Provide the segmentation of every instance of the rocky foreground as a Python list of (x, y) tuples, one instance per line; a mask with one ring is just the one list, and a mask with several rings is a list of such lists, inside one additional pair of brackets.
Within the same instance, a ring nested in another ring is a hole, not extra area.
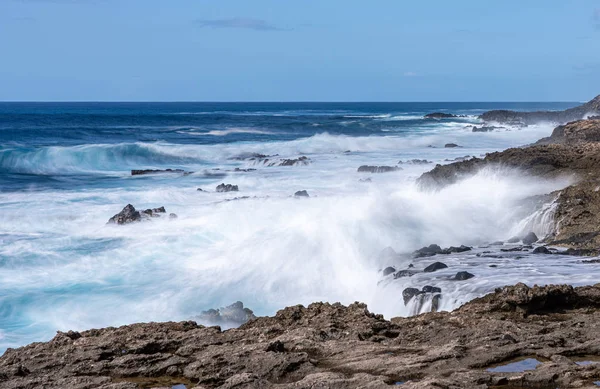
[[(7, 352), (0, 360), (0, 388), (99, 388), (122, 389), (166, 387), (189, 388), (382, 388), (400, 384), (405, 388), (479, 388), (500, 387), (571, 388), (594, 387), (593, 382), (600, 380), (600, 364), (596, 364), (600, 351), (600, 285), (575, 288), (565, 285), (530, 288), (519, 283), (470, 302), (453, 312), (431, 313), (409, 318), (395, 318), (390, 321), (368, 311), (364, 304), (355, 303), (347, 307), (337, 304), (314, 303), (307, 307), (295, 306), (281, 310), (275, 316), (253, 319), (239, 328), (223, 331), (218, 327), (202, 327), (193, 322), (136, 324), (117, 328), (96, 329), (83, 332), (59, 332), (51, 342), (34, 344)], [(535, 358), (540, 364), (535, 370), (511, 373), (489, 372), (492, 367), (522, 359)]]

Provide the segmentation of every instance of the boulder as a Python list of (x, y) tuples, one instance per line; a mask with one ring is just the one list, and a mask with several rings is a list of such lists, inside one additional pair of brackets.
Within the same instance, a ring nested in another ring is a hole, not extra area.
[(309, 195), (307, 191), (306, 190), (303, 190), (295, 192), (294, 197), (309, 197)]
[(443, 147), (448, 148), (455, 148), (460, 147), (460, 146), (454, 143), (448, 143)]
[(124, 207), (122, 211), (110, 218), (108, 222), (110, 224), (117, 224), (121, 225), (141, 221), (142, 217), (139, 211), (136, 210), (133, 205), (129, 204)]
[(410, 300), (414, 297), (422, 293), (419, 289), (415, 288), (405, 288), (402, 293), (403, 301), (404, 301), (404, 305), (407, 305)]
[(441, 254), (444, 252), (443, 251), (439, 245), (435, 244), (431, 244), (430, 246), (423, 247), (413, 252), (413, 257), (416, 258), (426, 257), (433, 256), (437, 254)]
[(529, 245), (538, 241), (539, 239), (535, 233), (531, 232), (529, 232), (526, 236), (522, 238), (522, 241), (525, 245)]
[(538, 246), (531, 252), (534, 254), (552, 254), (552, 252), (544, 246)]
[(396, 269), (393, 267), (386, 267), (383, 271), (383, 276), (386, 276), (392, 274), (396, 272)]
[(465, 271), (463, 271), (456, 273), (456, 275), (454, 277), (455, 280), (459, 280), (460, 281), (469, 279), (475, 277), (474, 275), (470, 273)]
[(216, 191), (219, 192), (226, 192), (239, 191), (239, 189), (237, 185), (227, 184), (222, 183), (216, 187)]
[(427, 293), (440, 293), (442, 292), (441, 288), (428, 285), (427, 285), (422, 288), (422, 292)]
[(402, 168), (395, 166), (372, 166), (364, 165), (359, 167), (357, 171), (360, 173), (382, 173), (393, 172), (403, 170)]
[(434, 262), (428, 266), (422, 271), (427, 272), (434, 272), (441, 269), (447, 268), (449, 267), (445, 264), (440, 262)]
[(473, 248), (466, 246), (462, 245), (458, 247), (456, 247), (452, 246), (448, 248), (442, 250), (441, 254), (446, 254), (459, 253), (469, 251), (473, 250), (471, 249)]

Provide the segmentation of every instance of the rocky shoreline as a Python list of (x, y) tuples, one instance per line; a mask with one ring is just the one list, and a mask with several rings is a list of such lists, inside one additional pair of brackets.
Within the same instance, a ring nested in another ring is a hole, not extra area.
[[(529, 286), (518, 284), (503, 288), (467, 303), (453, 312), (431, 312), (412, 317), (386, 320), (380, 315), (370, 313), (361, 302), (350, 305), (319, 303), (285, 308), (272, 317), (257, 317), (239, 302), (229, 307), (203, 312), (199, 319), (216, 325), (206, 328), (194, 322), (143, 323), (114, 328), (94, 329), (82, 332), (59, 332), (51, 341), (8, 350), (0, 359), (0, 388), (94, 388), (117, 389), (150, 388), (381, 388), (399, 385), (404, 388), (590, 388), (600, 386), (600, 300), (600, 284), (574, 288), (568, 285)], [(485, 122), (525, 125), (542, 120), (559, 122), (552, 135), (531, 145), (437, 166), (419, 178), (418, 183), (424, 190), (437, 190), (472, 175), (485, 168), (516, 169), (527, 177), (549, 179), (564, 178), (573, 183), (564, 189), (547, 194), (543, 200), (554, 200), (554, 231), (541, 239), (545, 244), (570, 248), (569, 254), (599, 255), (600, 238), (600, 119), (572, 120), (600, 113), (600, 96), (590, 102), (566, 111), (528, 113), (493, 110), (480, 116)], [(139, 211), (129, 205), (108, 222), (123, 225), (166, 215), (164, 207)], [(446, 248), (433, 245), (415, 251), (414, 258), (425, 258), (471, 250), (465, 246)], [(441, 297), (441, 288), (426, 286), (421, 289), (407, 288), (400, 297), (406, 301), (419, 296)], [(417, 270), (388, 268), (382, 270), (387, 277), (409, 277)], [(508, 371), (505, 365), (524, 361), (538, 366), (534, 370)], [(393, 171), (389, 166), (365, 166), (359, 167), (359, 172), (379, 173)], [(311, 160), (302, 157), (296, 160), (283, 160), (279, 166), (307, 165)], [(464, 282), (475, 275), (460, 270), (454, 279)], [(445, 264), (436, 261), (422, 271), (433, 272)], [(237, 191), (237, 186), (221, 184), (216, 191)], [(272, 156), (252, 155), (258, 162), (266, 164)], [(551, 254), (549, 249), (539, 245), (531, 253)], [(538, 240), (526, 236), (516, 239), (526, 245)], [(238, 328), (221, 330), (228, 323), (243, 324)], [(448, 117), (446, 113), (435, 113), (430, 117), (437, 119)], [(307, 191), (298, 191), (295, 197), (308, 197)], [(137, 174), (160, 173), (148, 170)]]

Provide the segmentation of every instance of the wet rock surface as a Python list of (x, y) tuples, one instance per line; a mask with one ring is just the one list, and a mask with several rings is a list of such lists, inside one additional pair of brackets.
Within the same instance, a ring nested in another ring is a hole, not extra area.
[[(193, 322), (147, 323), (78, 332), (59, 332), (51, 341), (8, 350), (0, 359), (0, 388), (93, 388), (118, 389), (163, 387), (184, 384), (188, 387), (217, 388), (385, 388), (403, 381), (402, 388), (493, 388), (500, 384), (505, 387), (568, 388), (590, 388), (600, 375), (600, 364), (578, 365), (573, 361), (600, 355), (600, 285), (574, 288), (566, 285), (535, 287), (518, 284), (475, 299), (453, 312), (434, 312), (408, 318), (395, 318), (388, 321), (368, 311), (364, 304), (355, 303), (347, 307), (337, 304), (314, 303), (307, 307), (295, 306), (283, 309), (274, 316), (254, 319), (236, 329), (223, 331), (218, 327), (202, 327)], [(527, 358), (534, 358), (541, 362), (535, 370), (514, 373), (487, 371), (493, 367)]]
[(391, 172), (398, 171), (402, 170), (402, 168), (395, 166), (373, 166), (363, 165), (363, 166), (358, 167), (357, 172), (362, 173), (386, 173)]
[(446, 118), (456, 118), (460, 116), (453, 114), (449, 113), (437, 112), (433, 112), (435, 113), (431, 113), (424, 115), (424, 118), (426, 118), (441, 119)]
[(216, 192), (230, 192), (235, 191), (235, 192), (239, 191), (238, 185), (227, 184), (221, 183), (216, 188)]
[(294, 193), (294, 197), (304, 197), (308, 198), (309, 196), (308, 192), (306, 190), (302, 190)]
[[(136, 210), (134, 206), (129, 204), (124, 207), (122, 211), (110, 218), (107, 224), (118, 224), (120, 225), (138, 222), (151, 218), (160, 217), (167, 213), (164, 207), (161, 207), (152, 209), (148, 209), (141, 211)], [(174, 218), (178, 217), (174, 213), (170, 213), (168, 217)]]
[(140, 175), (161, 174), (167, 173), (186, 174), (191, 174), (191, 172), (187, 172), (181, 169), (144, 169), (140, 170), (131, 170), (131, 175), (133, 176)]

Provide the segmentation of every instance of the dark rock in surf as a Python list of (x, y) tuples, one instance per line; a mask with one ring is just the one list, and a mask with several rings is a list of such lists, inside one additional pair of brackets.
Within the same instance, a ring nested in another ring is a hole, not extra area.
[(141, 221), (142, 217), (139, 211), (138, 211), (130, 204), (129, 204), (123, 208), (123, 210), (109, 219), (108, 223), (113, 224), (117, 224), (121, 225)]
[(448, 143), (443, 147), (448, 148), (453, 148), (462, 147), (454, 143)]
[(459, 253), (469, 251), (473, 250), (471, 249), (473, 248), (466, 246), (462, 245), (458, 247), (456, 247), (452, 246), (448, 248), (444, 249), (439, 253), (441, 254), (446, 254)]
[(197, 191), (203, 192), (207, 192), (201, 188), (197, 188)]
[(540, 247), (536, 247), (532, 252), (534, 254), (552, 254), (552, 252), (544, 246), (538, 246)]
[(420, 272), (413, 270), (400, 270), (394, 274), (394, 279), (396, 279), (406, 277), (411, 277)]
[(430, 246), (427, 246), (417, 250), (412, 253), (413, 257), (416, 258), (428, 257), (443, 253), (443, 251), (439, 245), (435, 244), (431, 244)]
[(372, 179), (370, 178), (367, 178), (363, 179), (359, 179), (359, 182), (366, 183), (371, 183), (372, 181)]
[(431, 312), (435, 312), (439, 311), (440, 303), (442, 296), (441, 294), (435, 294), (432, 299)]
[(432, 163), (432, 162), (425, 159), (414, 159), (410, 160), (405, 161), (407, 162), (399, 161), (398, 164), (406, 164), (419, 165), (423, 165)]
[(522, 238), (522, 242), (527, 245), (529, 245), (538, 241), (539, 239), (535, 233), (533, 232), (529, 232), (526, 236)]
[(216, 187), (216, 191), (219, 192), (226, 192), (239, 191), (239, 189), (237, 185), (227, 184), (222, 183)]
[(454, 114), (439, 112), (436, 112), (432, 113), (424, 115), (424, 118), (433, 119), (439, 119), (451, 118), (455, 118), (460, 117)]
[(403, 290), (402, 295), (404, 303), (404, 305), (407, 305), (410, 300), (414, 297), (422, 293), (419, 289), (415, 288), (407, 288)]
[(440, 262), (434, 262), (434, 263), (426, 267), (423, 271), (426, 272), (434, 272), (441, 269), (447, 268), (449, 267), (445, 264)]
[(402, 170), (402, 168), (394, 166), (372, 166), (364, 165), (359, 167), (357, 171), (360, 173), (384, 173), (397, 171)]
[(422, 288), (422, 292), (427, 293), (440, 293), (442, 292), (441, 288), (428, 285), (427, 285)]
[(308, 198), (309, 196), (308, 192), (306, 190), (303, 190), (295, 192), (294, 197), (304, 197)]
[(490, 126), (486, 126), (478, 127), (474, 126), (472, 129), (472, 132), (492, 132), (498, 129), (506, 129), (503, 127)]
[(169, 216), (170, 219), (174, 219), (178, 218), (177, 214), (174, 213), (170, 213)]
[(462, 271), (457, 273), (456, 274), (454, 277), (455, 280), (459, 280), (460, 281), (469, 279), (474, 277), (476, 276), (466, 271)]
[(142, 170), (131, 170), (131, 176), (142, 175), (155, 174), (168, 173), (189, 174), (192, 172), (185, 172), (184, 170), (180, 169), (166, 169), (162, 170), (158, 169), (146, 169)]
[(383, 271), (383, 276), (387, 276), (396, 272), (396, 269), (392, 267), (386, 267)]
[(283, 166), (288, 166), (303, 165), (307, 165), (311, 162), (309, 158), (305, 156), (301, 156), (301, 157), (294, 159), (283, 159), (280, 163), (276, 164), (277, 163), (268, 165), (271, 166), (276, 166), (274, 165)]

